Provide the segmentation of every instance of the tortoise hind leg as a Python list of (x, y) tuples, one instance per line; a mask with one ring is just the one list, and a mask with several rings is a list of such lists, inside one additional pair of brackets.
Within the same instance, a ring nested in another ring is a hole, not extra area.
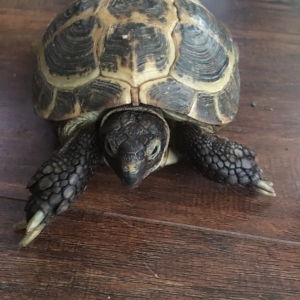
[(262, 171), (255, 161), (256, 154), (245, 146), (229, 140), (207, 132), (195, 124), (191, 124), (186, 122), (177, 122), (173, 141), (175, 148), (186, 161), (199, 173), (209, 179), (219, 182), (246, 187), (252, 187), (259, 193), (270, 196), (276, 196), (272, 183), (262, 179)]
[(55, 216), (63, 212), (73, 203), (74, 203), (84, 190), (93, 174), (95, 169), (100, 163), (101, 157), (100, 144), (98, 140), (98, 127), (94, 124), (89, 124), (81, 127), (77, 130), (61, 149), (53, 153), (50, 159), (43, 164), (29, 182), (27, 186), (31, 193), (25, 208), (26, 216), (26, 220), (21, 222), (15, 226), (15, 231), (26, 227), (26, 235), (20, 243), (21, 246), (26, 246), (41, 232), (46, 224)]

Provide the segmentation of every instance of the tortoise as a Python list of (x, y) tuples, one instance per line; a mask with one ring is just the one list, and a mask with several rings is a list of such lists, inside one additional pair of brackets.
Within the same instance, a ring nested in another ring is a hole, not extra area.
[(36, 114), (45, 119), (55, 121), (59, 125), (57, 130), (62, 146), (38, 170), (26, 186), (31, 194), (25, 208), (27, 219), (16, 228), (26, 228), (27, 233), (21, 242), (22, 247), (28, 245), (53, 217), (65, 211), (83, 192), (97, 167), (102, 164), (109, 165), (127, 188), (138, 187), (142, 179), (156, 170), (180, 160), (185, 161), (200, 174), (209, 179), (227, 184), (251, 188), (265, 195), (276, 196), (272, 183), (263, 179), (261, 170), (255, 160), (256, 154), (245, 146), (217, 135), (218, 130), (233, 120), (237, 112), (240, 92), (240, 80), (238, 67), (239, 53), (237, 44), (233, 41), (230, 31), (207, 10), (198, 0), (78, 0), (56, 16), (47, 29), (38, 47), (38, 64), (33, 83), (33, 104)]

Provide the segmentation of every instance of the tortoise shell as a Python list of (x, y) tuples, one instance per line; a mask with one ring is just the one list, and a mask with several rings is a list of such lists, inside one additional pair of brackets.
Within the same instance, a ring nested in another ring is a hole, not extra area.
[(81, 0), (72, 4), (52, 21), (45, 33), (38, 52), (38, 68), (35, 76), (33, 90), (35, 111), (41, 117), (57, 121), (72, 118), (82, 113), (125, 105), (151, 105), (178, 114), (190, 117), (204, 123), (218, 125), (229, 123), (235, 115), (238, 107), (240, 84), (238, 65), (238, 49), (226, 27), (221, 23), (199, 2), (195, 0)]

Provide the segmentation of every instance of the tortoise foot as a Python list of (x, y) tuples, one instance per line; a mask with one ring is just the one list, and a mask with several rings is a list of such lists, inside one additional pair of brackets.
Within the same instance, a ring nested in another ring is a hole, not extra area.
[(100, 162), (100, 154), (96, 126), (94, 125), (89, 125), (82, 128), (72, 136), (62, 148), (55, 152), (49, 160), (45, 162), (31, 179), (27, 186), (31, 193), (25, 208), (26, 215), (26, 219), (15, 225), (15, 230), (26, 229), (26, 235), (19, 245), (25, 246), (38, 236), (45, 226), (51, 219), (67, 210), (71, 204), (75, 202), (85, 189), (96, 168)]
[(218, 182), (245, 187), (251, 187), (261, 194), (269, 196), (276, 196), (272, 183), (263, 179), (262, 174), (263, 172), (255, 161), (256, 154), (245, 146), (205, 131), (197, 125), (183, 122), (177, 124), (175, 140), (176, 149), (189, 164), (199, 173), (209, 179)]

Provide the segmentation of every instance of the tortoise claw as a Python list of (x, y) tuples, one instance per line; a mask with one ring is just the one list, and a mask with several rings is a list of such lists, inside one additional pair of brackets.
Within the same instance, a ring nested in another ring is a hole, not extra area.
[(34, 240), (41, 232), (44, 228), (46, 224), (47, 223), (42, 223), (46, 217), (43, 211), (42, 210), (38, 210), (30, 220), (27, 224), (26, 218), (25, 219), (14, 225), (14, 230), (18, 231), (21, 230), (26, 229), (26, 234), (19, 244), (21, 248), (26, 246)]
[(269, 181), (259, 180), (255, 187), (254, 187), (256, 191), (264, 195), (269, 196), (275, 197), (276, 195), (276, 193), (273, 187), (273, 183)]
[(32, 231), (26, 233), (25, 237), (20, 241), (19, 246), (21, 247), (25, 247), (35, 239), (41, 232), (44, 228), (46, 224), (46, 223), (36, 226)]
[(30, 220), (28, 223), (28, 225), (26, 227), (26, 233), (28, 233), (32, 231), (38, 226), (40, 225), (45, 218), (45, 215), (43, 211), (42, 210), (38, 210)]
[(16, 231), (18, 231), (26, 229), (27, 225), (27, 222), (25, 218), (24, 219), (13, 225), (13, 229)]

